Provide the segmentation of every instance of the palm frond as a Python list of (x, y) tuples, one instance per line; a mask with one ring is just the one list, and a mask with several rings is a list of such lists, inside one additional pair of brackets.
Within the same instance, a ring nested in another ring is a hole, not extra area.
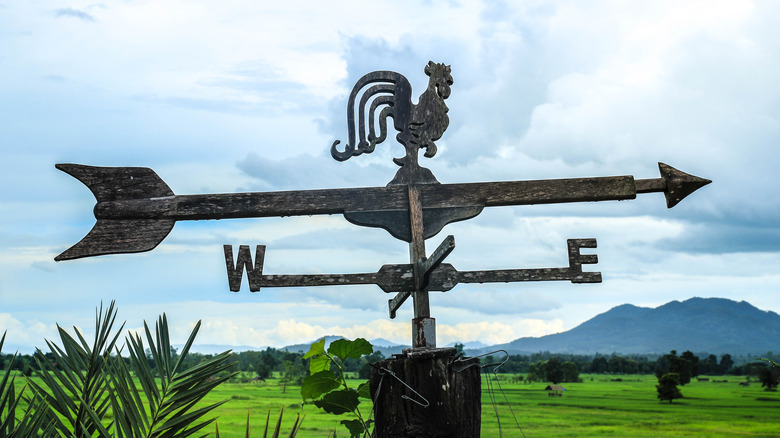
[(111, 405), (108, 396), (110, 392), (107, 365), (116, 360), (111, 355), (124, 324), (120, 327), (119, 332), (112, 336), (112, 331), (116, 318), (115, 304), (113, 300), (104, 313), (102, 304), (96, 311), (95, 340), (90, 344), (75, 326), (75, 338), (58, 325), (61, 347), (50, 341), (46, 341), (50, 351), (47, 355), (38, 350), (34, 356), (38, 367), (35, 374), (44, 383), (40, 384), (30, 381), (31, 386), (59, 416), (53, 421), (57, 429), (66, 434), (72, 433), (76, 436), (92, 436), (112, 427), (107, 414)]
[[(95, 339), (89, 342), (76, 327), (74, 337), (58, 325), (60, 346), (47, 340), (48, 353), (37, 350), (34, 357), (38, 382), (31, 380), (17, 393), (12, 370), (14, 354), (0, 378), (0, 438), (41, 436), (46, 437), (90, 437), (95, 436), (125, 438), (184, 438), (200, 433), (215, 420), (205, 416), (225, 401), (203, 406), (199, 404), (209, 391), (233, 376), (229, 371), (233, 365), (231, 352), (225, 352), (186, 370), (182, 367), (200, 327), (198, 322), (177, 359), (171, 347), (167, 317), (163, 314), (156, 323), (154, 333), (145, 322), (145, 337), (131, 333), (126, 337), (127, 359), (121, 355), (123, 348), (117, 345), (124, 324), (114, 333), (117, 312), (113, 300), (105, 312), (102, 305), (96, 312)], [(148, 343), (153, 366), (148, 357), (144, 345), (144, 337)], [(0, 352), (5, 340), (4, 333), (0, 341)], [(18, 407), (25, 404), (27, 408), (21, 413)]]
[[(17, 354), (13, 354), (7, 365), (0, 380), (0, 438), (39, 436), (37, 431), (42, 431), (42, 436), (51, 436), (54, 427), (50, 410), (43, 400), (35, 391), (31, 397), (24, 397), (28, 385), (24, 385), (17, 393), (13, 373), (13, 365)], [(17, 413), (19, 403), (23, 400), (27, 406), (23, 411)], [(0, 341), (0, 352), (1, 354), (6, 335), (5, 331)]]
[[(282, 421), (284, 410), (283, 405), (280, 410), (280, 413), (270, 438), (280, 438), (282, 431)], [(295, 438), (301, 426), (303, 420), (300, 414), (298, 414), (294, 424), (288, 436), (290, 438)], [(265, 426), (263, 434), (263, 438), (268, 438), (268, 434), (271, 423), (270, 415), (272, 411), (269, 409), (265, 422)], [(247, 415), (245, 438), (250, 438), (250, 422), (249, 411)], [(217, 427), (216, 432), (216, 438), (219, 438), (219, 431)]]
[(201, 324), (197, 322), (177, 361), (171, 348), (167, 318), (164, 313), (158, 320), (153, 331), (144, 323), (145, 337), (155, 366), (153, 370), (148, 358), (142, 337), (136, 334), (129, 334), (127, 341), (131, 366), (140, 384), (145, 399), (143, 403), (128, 368), (121, 364), (115, 366), (112, 382), (113, 394), (109, 395), (113, 401), (116, 429), (122, 436), (143, 437), (184, 437), (192, 435), (212, 423), (214, 419), (203, 419), (206, 415), (225, 401), (195, 408), (210, 390), (232, 377), (232, 373), (225, 373), (232, 365), (232, 354), (225, 352), (186, 370), (181, 369), (182, 357), (186, 357)]

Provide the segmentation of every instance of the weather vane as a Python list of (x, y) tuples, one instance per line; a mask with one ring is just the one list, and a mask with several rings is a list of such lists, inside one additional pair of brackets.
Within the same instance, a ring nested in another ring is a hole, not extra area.
[(437, 234), (447, 224), (476, 217), (485, 207), (634, 199), (638, 193), (664, 192), (668, 209), (694, 191), (711, 182), (659, 163), (661, 178), (642, 179), (626, 176), (520, 181), (440, 184), (430, 170), (418, 165), (418, 153), (423, 148), (425, 157), (432, 158), (438, 151), (434, 142), (442, 137), (449, 123), (445, 101), (449, 97), (453, 83), (450, 66), (429, 62), (424, 70), (429, 79), (427, 88), (413, 105), (411, 85), (403, 75), (390, 71), (375, 71), (360, 78), (350, 94), (347, 109), (348, 141), (341, 150), (337, 140), (331, 145), (331, 155), (339, 162), (372, 151), (387, 138), (387, 118), (392, 117), (397, 141), (405, 147), (406, 155), (393, 161), (401, 167), (387, 186), (381, 187), (220, 194), (176, 195), (152, 169), (137, 167), (98, 167), (75, 164), (56, 164), (57, 168), (73, 176), (89, 187), (97, 201), (94, 211), (97, 222), (87, 236), (54, 259), (59, 261), (107, 254), (140, 252), (154, 249), (169, 233), (177, 220), (191, 220), (331, 214), (341, 214), (354, 225), (384, 228), (394, 237), (409, 243), (411, 261), (407, 264), (383, 265), (375, 274), (263, 275), (266, 246), (257, 245), (253, 261), (249, 245), (241, 245), (234, 262), (232, 245), (223, 246), (230, 289), (238, 292), (245, 269), (251, 291), (257, 291), (262, 287), (290, 287), (359, 284), (377, 284), (384, 292), (397, 294), (388, 301), (391, 319), (407, 297), (412, 297), (414, 309), (412, 341), (415, 349), (436, 348), (435, 320), (431, 317), (428, 292), (452, 290), (458, 283), (474, 283), (565, 280), (574, 283), (601, 283), (601, 273), (582, 271), (582, 264), (597, 264), (596, 254), (580, 254), (580, 248), (596, 248), (596, 239), (569, 239), (567, 243), (569, 266), (553, 268), (470, 271), (459, 271), (443, 261), (455, 246), (453, 236), (448, 236), (430, 255), (426, 255), (425, 240)]

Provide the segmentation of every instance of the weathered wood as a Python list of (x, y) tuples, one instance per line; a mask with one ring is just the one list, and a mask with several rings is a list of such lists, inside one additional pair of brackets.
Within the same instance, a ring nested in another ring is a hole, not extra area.
[(428, 287), (430, 276), (431, 274), (455, 248), (454, 236), (448, 235), (437, 248), (429, 257), (418, 261), (418, 271), (420, 275), (419, 279), (415, 278), (415, 287), (418, 289), (424, 289)]
[(415, 287), (412, 293), (413, 302), (412, 343), (413, 348), (436, 348), (436, 340), (435, 319), (430, 317), (430, 308), (428, 291), (422, 287), (429, 273), (426, 269), (426, 256), (423, 223), (422, 205), (420, 201), (419, 184), (407, 184), (409, 204), (409, 219), (411, 234), (411, 240), (409, 244), (410, 254), (410, 259), (413, 269), (413, 278)]
[[(107, 254), (139, 252), (154, 249), (167, 235), (175, 221), (259, 217), (290, 216), (371, 211), (378, 215), (387, 210), (407, 219), (399, 222), (392, 221), (369, 224), (391, 230), (393, 235), (402, 240), (411, 242), (407, 188), (400, 186), (365, 188), (255, 193), (157, 196), (159, 184), (155, 181), (147, 192), (136, 186), (132, 196), (150, 196), (130, 199), (110, 195), (107, 181), (100, 181), (99, 188), (91, 187), (97, 198), (94, 213), (98, 220), (93, 231), (71, 248), (58, 256), (57, 261)], [(543, 203), (632, 199), (635, 195), (632, 176), (589, 179), (456, 184), (434, 184), (418, 185), (423, 217), (423, 237), (427, 238), (439, 232), (447, 223), (472, 217), (479, 213), (483, 206), (518, 205)], [(74, 165), (70, 167), (59, 165), (69, 173), (106, 173), (105, 169), (121, 169)], [(564, 195), (568, 187), (579, 187), (576, 197)], [(424, 222), (429, 216), (437, 218), (430, 222)], [(148, 176), (138, 185), (149, 183)], [(92, 180), (79, 177), (83, 182)]]
[[(147, 251), (157, 246), (165, 237), (173, 226), (171, 221), (327, 214), (343, 214), (354, 223), (387, 229), (394, 237), (411, 242), (407, 187), (396, 185), (381, 187), (226, 194), (174, 195), (170, 188), (149, 168), (100, 167), (58, 163), (57, 168), (71, 174), (89, 187), (97, 199), (94, 211), (97, 222), (95, 230), (73, 247), (56, 257), (58, 261), (98, 255)], [(483, 207), (633, 199), (638, 192), (633, 176), (456, 184), (417, 184), (423, 216), (423, 237), (428, 238), (436, 234), (448, 223), (477, 216)], [(677, 204), (683, 197), (711, 181), (681, 172), (660, 162), (662, 178), (641, 180), (641, 193), (664, 192), (669, 207)], [(135, 221), (148, 218), (153, 221)]]
[[(440, 270), (433, 287), (429, 287), (430, 278), (433, 273), (441, 264), (444, 259), (451, 253), (455, 246), (454, 236), (450, 235), (439, 245), (430, 258), (419, 260), (415, 264), (412, 275), (414, 282), (414, 287), (412, 292), (405, 288), (393, 289), (397, 294), (393, 299), (388, 300), (389, 314), (391, 319), (395, 318), (397, 310), (410, 295), (415, 290), (424, 290), (428, 291), (439, 290), (445, 291), (449, 289), (438, 289), (439, 285), (446, 287), (452, 288), (458, 281), (456, 277), (458, 273), (451, 267)], [(384, 286), (383, 290), (388, 291)]]
[[(392, 319), (402, 302), (416, 289), (412, 264), (392, 264), (384, 265), (375, 273), (330, 274), (281, 274), (267, 275), (263, 274), (265, 245), (257, 245), (253, 262), (249, 246), (241, 245), (234, 263), (232, 245), (224, 245), (225, 258), (231, 291), (239, 291), (243, 270), (246, 270), (251, 292), (256, 292), (265, 287), (283, 287), (334, 286), (365, 284), (375, 284), (387, 293), (399, 292), (397, 296), (391, 300), (390, 310)], [(596, 283), (602, 281), (601, 272), (582, 272), (582, 265), (598, 263), (596, 254), (580, 254), (580, 248), (596, 248), (596, 239), (571, 239), (567, 240), (569, 260), (569, 267), (470, 271), (458, 271), (450, 264), (440, 262), (443, 258), (454, 246), (454, 239), (449, 235), (430, 258), (425, 260), (427, 276), (425, 291), (447, 292), (460, 283), (483, 283), (541, 281), (570, 281), (574, 283)], [(432, 260), (438, 260), (439, 264), (427, 263)]]
[(229, 286), (230, 290), (235, 292), (239, 292), (243, 273), (246, 270), (248, 282), (250, 286), (250, 290), (254, 292), (259, 291), (262, 280), (262, 275), (266, 245), (260, 245), (256, 246), (255, 259), (253, 263), (249, 247), (248, 245), (240, 245), (235, 264), (233, 258), (232, 245), (223, 245)]
[[(455, 358), (455, 348), (422, 350), (422, 353), (407, 349), (406, 354), (377, 363), (370, 376), (371, 395), (375, 397), (375, 419), (374, 436), (378, 438), (426, 437), (473, 438), (480, 436), (481, 416), (481, 390), (480, 369), (477, 365), (466, 368), (459, 372), (454, 372), (451, 366)], [(426, 407), (404, 398), (404, 396), (422, 403), (421, 396), (430, 404)], [(415, 394), (400, 381), (405, 383), (420, 395)], [(470, 359), (469, 363), (477, 363), (479, 359)], [(387, 372), (394, 373), (397, 379)]]
[(59, 261), (107, 254), (122, 253), (133, 253), (149, 251), (157, 246), (170, 232), (175, 224), (175, 220), (163, 219), (125, 219), (121, 220), (99, 220), (85, 237), (67, 250), (55, 257), (55, 261)]
[[(383, 187), (219, 194), (181, 195), (103, 201), (99, 197), (95, 209), (95, 218), (100, 219), (155, 218), (159, 219), (192, 220), (287, 216), (330, 214), (365, 211), (405, 211), (408, 219), (408, 195), (406, 186), (389, 186)], [(633, 176), (615, 176), (608, 177), (452, 184), (435, 184), (417, 185), (423, 210), (461, 206), (465, 207), (523, 205), (633, 199), (637, 196)]]
[[(380, 211), (347, 211), (343, 213), (345, 219), (354, 224), (361, 226), (380, 228), (385, 229), (394, 237), (408, 242), (411, 238), (411, 230), (408, 219), (408, 210), (382, 210)], [(440, 232), (443, 227), (450, 223), (470, 219), (481, 213), (484, 207), (482, 204), (477, 206), (439, 207), (424, 207), (422, 212), (423, 218), (423, 234), (425, 239), (431, 238)]]
[(421, 264), (426, 257), (425, 244), (423, 233), (422, 205), (420, 201), (419, 190), (418, 186), (414, 184), (407, 185), (409, 207), (409, 218), (411, 234), (411, 240), (409, 243), (410, 261), (413, 266), (413, 274), (415, 286), (415, 291), (413, 292), (414, 310), (414, 318), (430, 316), (430, 312), (427, 291), (423, 290), (422, 286), (424, 273), (420, 271)]

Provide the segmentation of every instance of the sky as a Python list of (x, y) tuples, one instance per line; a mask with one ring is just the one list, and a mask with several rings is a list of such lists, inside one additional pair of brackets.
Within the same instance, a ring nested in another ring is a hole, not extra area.
[(597, 238), (599, 263), (585, 268), (603, 273), (601, 285), (563, 282), (459, 285), (448, 293), (431, 292), (431, 312), (437, 323), (437, 345), (476, 340), (489, 345), (565, 331), (621, 303), (649, 307), (694, 297), (716, 297), (747, 301), (762, 310), (780, 312), (780, 218), (778, 145), (780, 141), (780, 3), (772, 1), (422, 1), (259, 2), (237, 1), (0, 1), (0, 330), (7, 331), (6, 351), (28, 352), (57, 337), (57, 324), (92, 333), (96, 309), (114, 300), (126, 329), (137, 330), (166, 313), (175, 343), (183, 343), (198, 320), (203, 322), (196, 343), (276, 348), (333, 334), (411, 344), (411, 302), (392, 321), (387, 315), (387, 295), (375, 286), (298, 288), (229, 292), (222, 245), (266, 245), (265, 274), (376, 272), (384, 264), (408, 263), (408, 245), (380, 229), (353, 226), (340, 215), (180, 222), (154, 251), (54, 262), (54, 257), (84, 237), (94, 224), (94, 197), (82, 183), (53, 167), (58, 163), (150, 167), (178, 194), (218, 193), (385, 186), (393, 177), (404, 148), (391, 137), (370, 153), (337, 163), (329, 154), (333, 140), (347, 140), (346, 103), (355, 81), (370, 71), (393, 70), (409, 78), (415, 102), (428, 83), (423, 68), (430, 60), (451, 65), (454, 82), (448, 104), (450, 123), (433, 158), (419, 158), (442, 183), (546, 179), (622, 175), (657, 179), (659, 162), (714, 181), (668, 210), (662, 194), (644, 194), (631, 201), (487, 208), (474, 219), (449, 225), (425, 243), (430, 252), (450, 233), (457, 245), (446, 261), (462, 271), (567, 266), (566, 238)]

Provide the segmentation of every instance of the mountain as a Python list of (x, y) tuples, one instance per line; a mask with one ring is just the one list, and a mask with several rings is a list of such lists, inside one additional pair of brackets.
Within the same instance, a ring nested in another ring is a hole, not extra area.
[(446, 345), (446, 347), (455, 347), (456, 344), (462, 344), (464, 349), (469, 350), (474, 350), (481, 349), (489, 347), (488, 345), (483, 343), (479, 341), (471, 341), (469, 342), (452, 342)]
[(780, 315), (774, 312), (761, 310), (744, 301), (739, 302), (720, 298), (693, 298), (682, 302), (673, 301), (656, 308), (646, 308), (623, 304), (597, 316), (566, 332), (534, 338), (526, 337), (504, 344), (478, 350), (480, 353), (503, 348), (512, 354), (528, 354), (543, 351), (558, 353), (585, 354), (603, 353), (640, 354), (667, 353), (672, 350), (699, 352), (714, 354), (759, 354), (780, 350)]
[[(243, 345), (236, 346), (213, 344), (193, 344), (190, 351), (202, 354), (210, 354), (215, 355), (230, 350), (235, 353), (246, 351), (261, 351), (266, 349), (268, 347), (258, 347)], [(184, 345), (184, 344), (173, 345), (176, 350), (180, 352)]]
[[(312, 343), (317, 342), (324, 337), (320, 337), (310, 342), (301, 344), (296, 344), (279, 348), (282, 350), (295, 353), (300, 352), (304, 353), (308, 352), (310, 348)], [(330, 336), (324, 336), (325, 340), (325, 347), (329, 346), (331, 342), (340, 339), (344, 339), (344, 337), (342, 336), (328, 335)]]
[[(380, 351), (385, 357), (389, 357), (393, 354), (400, 354), (403, 349), (410, 348), (408, 345), (400, 345), (385, 339), (380, 338), (368, 341), (373, 345), (374, 351)], [(280, 350), (285, 350), (291, 352), (307, 352), (313, 342), (315, 342), (323, 338), (321, 337), (316, 340), (306, 343), (287, 346), (280, 348)], [(331, 335), (332, 336), (325, 336), (326, 340), (326, 347), (335, 340), (344, 339), (344, 337)]]
[(384, 339), (379, 338), (369, 341), (373, 346), (375, 352), (378, 351), (382, 353), (386, 358), (390, 358), (394, 354), (401, 354), (404, 349), (412, 348), (410, 345), (400, 345), (391, 341)]
[[(583, 354), (665, 354), (672, 350), (680, 352), (688, 350), (697, 353), (743, 355), (762, 355), (769, 351), (780, 351), (780, 315), (774, 312), (761, 310), (744, 301), (739, 302), (720, 298), (694, 298), (684, 301), (672, 301), (656, 308), (648, 308), (625, 304), (613, 308), (566, 332), (539, 337), (521, 338), (506, 344), (487, 346), (477, 341), (464, 343), (467, 354), (474, 356), (502, 349), (507, 350), (511, 354), (529, 354), (545, 351), (556, 353)], [(388, 358), (411, 347), (380, 338), (370, 340), (375, 349)], [(235, 352), (266, 349), (243, 346), (208, 345), (194, 345), (192, 351), (213, 354), (231, 349)], [(293, 352), (307, 352), (312, 342), (287, 346), (279, 349)], [(335, 340), (344, 338), (341, 336), (326, 336), (326, 345)]]

